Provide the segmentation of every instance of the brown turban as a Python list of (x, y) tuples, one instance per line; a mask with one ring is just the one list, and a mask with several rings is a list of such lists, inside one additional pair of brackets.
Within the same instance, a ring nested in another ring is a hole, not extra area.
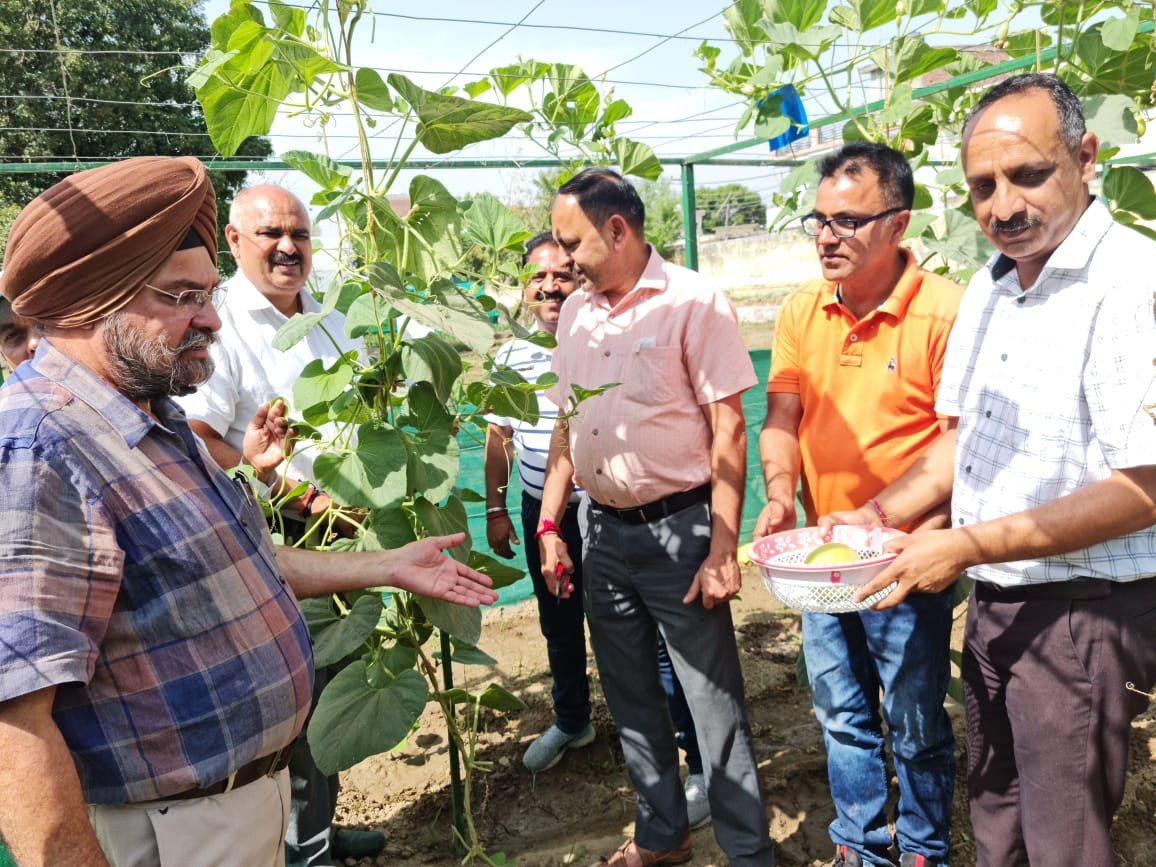
[(10, 229), (0, 282), (0, 290), (12, 303), (15, 313), (48, 325), (67, 328), (90, 324), (122, 308), (181, 245), (191, 231), (199, 237), (215, 262), (217, 250), (216, 199), (204, 165), (193, 157), (140, 157), (74, 174), (41, 194), (24, 208)]

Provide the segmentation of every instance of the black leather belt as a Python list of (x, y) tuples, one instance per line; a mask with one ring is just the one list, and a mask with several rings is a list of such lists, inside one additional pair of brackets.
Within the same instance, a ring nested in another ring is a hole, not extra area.
[(1004, 587), (980, 580), (976, 581), (975, 586), (977, 599), (988, 602), (1002, 602), (1015, 603), (1036, 600), (1089, 600), (1110, 596), (1118, 583), (1107, 579), (1078, 578), (1065, 581), (1039, 583)]
[(659, 500), (639, 506), (620, 509), (602, 504), (592, 499), (590, 504), (593, 508), (612, 516), (625, 523), (632, 524), (643, 524), (653, 522), (709, 500), (711, 492), (711, 485), (707, 483), (698, 487), (673, 494)]
[(292, 753), (293, 743), (274, 753), (260, 757), (251, 761), (223, 780), (210, 785), (167, 796), (159, 800), (183, 800), (200, 798), (223, 794), (253, 782), (263, 777), (270, 777), (286, 767)]

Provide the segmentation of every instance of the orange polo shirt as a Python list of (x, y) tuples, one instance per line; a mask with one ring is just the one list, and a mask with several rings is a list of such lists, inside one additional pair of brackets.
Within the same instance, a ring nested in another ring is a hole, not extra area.
[(790, 295), (778, 315), (767, 391), (798, 394), (802, 404), (799, 438), (803, 480), (803, 502), (808, 523), (831, 511), (859, 507), (903, 473), (939, 434), (939, 421), (934, 408), (947, 341), (963, 290), (958, 285), (918, 267), (911, 252), (901, 249), (907, 264), (891, 296), (878, 308), (859, 321), (836, 298), (833, 283), (819, 280)]

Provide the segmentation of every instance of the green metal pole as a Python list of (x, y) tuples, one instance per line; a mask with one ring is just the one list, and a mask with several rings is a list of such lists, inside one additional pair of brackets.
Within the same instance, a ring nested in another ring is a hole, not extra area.
[(685, 264), (687, 268), (698, 271), (698, 250), (696, 204), (694, 177), (694, 166), (690, 163), (683, 163), (681, 169), (682, 203), (683, 217)]
[[(451, 803), (454, 826), (457, 832), (455, 839), (455, 850), (459, 855), (465, 852), (464, 842), (467, 831), (463, 803), (463, 789), (457, 744), (453, 738), (449, 736), (448, 740), (451, 783)], [(449, 692), (453, 687), (452, 663), (451, 659), (452, 651), (449, 633), (439, 629), (444, 677), (444, 689)]]

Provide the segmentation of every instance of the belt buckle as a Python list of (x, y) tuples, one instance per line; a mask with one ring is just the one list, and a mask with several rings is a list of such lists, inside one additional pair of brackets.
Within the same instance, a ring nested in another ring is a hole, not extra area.
[(649, 523), (649, 518), (647, 517), (646, 508), (644, 504), (639, 506), (635, 508), (640, 518), (642, 523)]

